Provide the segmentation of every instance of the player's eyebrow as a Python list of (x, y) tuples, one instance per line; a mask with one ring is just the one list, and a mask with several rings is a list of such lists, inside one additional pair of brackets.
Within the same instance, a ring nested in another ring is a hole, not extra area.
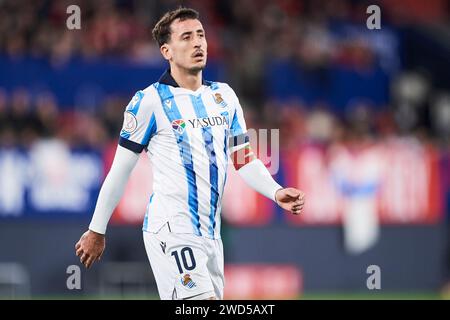
[(192, 33), (192, 31), (185, 31), (187, 32), (183, 32), (180, 36), (181, 38), (187, 35), (191, 35)]
[[(182, 38), (187, 35), (190, 35), (194, 32), (192, 31), (185, 31), (187, 32), (183, 32), (180, 36)], [(195, 32), (198, 34), (203, 34), (205, 33), (204, 30), (205, 29), (197, 29)]]

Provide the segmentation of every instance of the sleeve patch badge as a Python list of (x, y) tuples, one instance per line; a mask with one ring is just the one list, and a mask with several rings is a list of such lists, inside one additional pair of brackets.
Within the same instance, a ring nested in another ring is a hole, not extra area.
[(123, 131), (124, 131), (131, 134), (135, 132), (137, 128), (138, 124), (137, 120), (134, 114), (128, 111), (127, 110), (124, 114), (124, 116)]

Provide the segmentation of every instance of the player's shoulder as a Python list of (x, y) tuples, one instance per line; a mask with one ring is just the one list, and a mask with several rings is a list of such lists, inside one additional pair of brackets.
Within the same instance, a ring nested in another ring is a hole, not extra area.
[(155, 88), (154, 84), (152, 84), (143, 89), (136, 91), (132, 99), (136, 100), (140, 99), (139, 100), (145, 99), (143, 98), (149, 99), (157, 97), (157, 92)]
[(142, 90), (140, 91), (146, 96), (150, 99), (154, 98), (155, 99), (159, 97), (158, 94), (156, 87), (157, 83), (152, 83), (152, 84), (148, 86)]
[(216, 90), (220, 91), (225, 94), (234, 97), (236, 97), (236, 93), (235, 92), (230, 85), (224, 82), (215, 82), (209, 81), (209, 85), (211, 89), (211, 90), (216, 91)]
[(224, 82), (212, 81), (207, 81), (207, 83), (211, 88), (213, 90), (229, 90), (233, 91), (233, 90), (230, 85)]
[(136, 109), (136, 114), (138, 109), (152, 109), (156, 106), (159, 101), (157, 92), (152, 84), (146, 88), (136, 91), (126, 108), (128, 112), (129, 111)]

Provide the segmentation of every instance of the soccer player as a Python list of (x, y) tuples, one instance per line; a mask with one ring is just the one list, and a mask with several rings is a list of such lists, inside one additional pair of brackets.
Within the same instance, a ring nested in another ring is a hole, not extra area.
[(112, 166), (102, 186), (88, 231), (83, 234), (75, 247), (81, 262), (88, 268), (101, 257), (105, 247), (105, 232), (111, 215), (120, 199), (129, 176), (144, 149), (152, 161), (154, 180), (153, 193), (150, 197), (143, 224), (143, 236), (146, 250), (161, 299), (222, 299), (224, 287), (224, 262), (220, 228), (221, 200), (224, 188), (228, 163), (230, 156), (238, 173), (250, 187), (274, 201), (284, 209), (299, 215), (304, 207), (304, 193), (294, 188), (284, 188), (275, 182), (263, 163), (255, 157), (250, 147), (242, 109), (234, 91), (225, 83), (205, 81), (201, 76), (207, 60), (207, 40), (197, 11), (187, 8), (179, 8), (165, 14), (153, 28), (153, 35), (160, 47), (160, 52), (169, 63), (169, 67), (159, 80), (145, 89), (137, 92), (126, 107), (123, 126)]

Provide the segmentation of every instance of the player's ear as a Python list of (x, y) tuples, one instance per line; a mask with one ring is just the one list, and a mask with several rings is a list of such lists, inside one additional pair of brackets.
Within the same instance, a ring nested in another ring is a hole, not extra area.
[(164, 44), (160, 47), (160, 51), (162, 55), (165, 58), (163, 59), (169, 60), (171, 59), (171, 55), (169, 46), (166, 43)]

